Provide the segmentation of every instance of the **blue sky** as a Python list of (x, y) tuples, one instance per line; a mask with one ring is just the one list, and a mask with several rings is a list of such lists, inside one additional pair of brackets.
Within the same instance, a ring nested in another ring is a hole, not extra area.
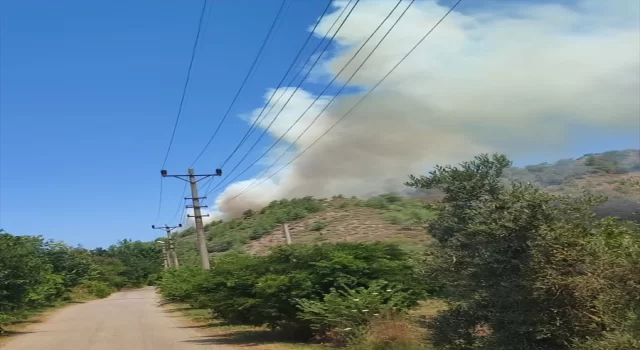
[[(93, 2), (66, 0), (26, 2), (9, 0), (1, 3), (2, 24), (1, 89), (1, 226), (6, 230), (20, 234), (38, 234), (88, 246), (107, 245), (121, 238), (151, 239), (158, 234), (148, 227), (155, 222), (157, 208), (159, 173), (179, 101), (201, 6), (201, 1), (123, 1)], [(167, 168), (171, 172), (185, 172), (210, 135), (215, 124), (227, 107), (247, 70), (279, 6), (279, 0), (214, 1), (196, 60), (185, 106)], [(266, 87), (276, 84), (307, 35), (306, 27), (323, 11), (323, 1), (297, 2), (291, 6), (276, 40), (272, 42), (233, 111), (246, 113), (260, 104)], [(215, 170), (246, 129), (246, 122), (231, 116), (196, 168), (200, 172)], [(177, 179), (165, 182), (165, 207), (160, 218), (172, 217), (183, 186)]]
[[(15, 234), (35, 234), (89, 247), (106, 246), (122, 238), (149, 240), (159, 235), (149, 228), (151, 224), (163, 224), (174, 215), (184, 185), (177, 179), (164, 180), (164, 200), (159, 222), (155, 222), (158, 206), (159, 172), (173, 125), (199, 16), (202, 1), (85, 1), (5, 0), (0, 3), (1, 56), (0, 103), (0, 227)], [(227, 107), (253, 59), (280, 4), (280, 0), (213, 0), (197, 56), (184, 110), (166, 168), (172, 173), (184, 173), (211, 134)], [(219, 165), (246, 130), (248, 124), (236, 116), (261, 106), (266, 88), (275, 87), (308, 34), (307, 29), (325, 8), (325, 0), (293, 1), (275, 38), (267, 48), (257, 69), (220, 133), (196, 167), (197, 172), (211, 172)], [(566, 156), (578, 156), (582, 153), (637, 146), (637, 140), (632, 133), (619, 138), (608, 134), (598, 134), (597, 139), (577, 139)], [(517, 161), (521, 163), (544, 161), (543, 156)], [(244, 177), (255, 176), (255, 170)]]

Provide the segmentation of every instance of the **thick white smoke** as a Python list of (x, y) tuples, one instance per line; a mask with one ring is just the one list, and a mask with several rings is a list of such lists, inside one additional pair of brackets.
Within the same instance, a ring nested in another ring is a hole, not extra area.
[[(226, 216), (236, 216), (248, 208), (259, 207), (275, 199), (308, 195), (325, 197), (337, 194), (364, 196), (401, 189), (409, 173), (420, 173), (437, 163), (449, 163), (467, 159), (481, 152), (500, 151), (515, 157), (562, 150), (575, 126), (616, 130), (640, 130), (640, 4), (637, 0), (619, 1), (579, 0), (573, 4), (535, 3), (498, 1), (483, 9), (463, 7), (452, 13), (398, 69), (355, 110), (320, 141), (282, 172), (261, 185), (225, 204), (253, 180), (232, 184), (216, 199), (217, 208)], [(375, 85), (449, 8), (434, 1), (416, 1), (396, 27), (351, 81), (352, 85), (365, 88)], [(397, 2), (389, 0), (362, 0), (337, 36), (337, 52), (325, 61), (317, 76), (336, 74)], [(279, 162), (284, 162), (309, 145), (340, 118), (362, 96), (357, 93), (338, 97), (304, 136), (295, 142), (295, 151)], [(279, 137), (311, 103), (315, 96), (309, 91), (299, 90), (270, 129), (271, 136)], [(407, 4), (407, 0), (339, 77), (342, 82), (347, 80)], [(323, 96), (284, 139), (291, 144), (326, 105), (333, 96)], [(323, 36), (347, 1), (334, 1), (338, 11), (321, 18), (316, 35)], [(258, 124), (264, 128), (281, 108), (275, 105), (271, 113)], [(289, 88), (278, 91), (286, 94), (280, 105), (293, 90)]]

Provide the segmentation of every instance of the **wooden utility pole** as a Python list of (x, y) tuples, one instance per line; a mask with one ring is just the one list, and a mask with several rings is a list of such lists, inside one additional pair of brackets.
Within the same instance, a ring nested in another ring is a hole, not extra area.
[(291, 245), (292, 243), (292, 241), (289, 230), (287, 222), (283, 224), (284, 234), (286, 239), (286, 243), (287, 245)]
[(162, 241), (159, 241), (157, 242), (162, 244), (162, 253), (163, 257), (164, 267), (165, 270), (168, 269), (169, 265), (169, 261), (167, 253), (166, 244), (166, 243)]
[(197, 182), (201, 181), (212, 176), (222, 176), (222, 170), (217, 168), (215, 174), (208, 174), (196, 175), (194, 169), (190, 168), (188, 170), (188, 175), (168, 175), (166, 170), (161, 170), (161, 175), (164, 177), (174, 177), (190, 183), (192, 196), (184, 199), (192, 199), (192, 205), (186, 207), (194, 209), (194, 215), (188, 215), (189, 217), (193, 217), (195, 221), (196, 231), (199, 253), (200, 253), (202, 268), (207, 270), (210, 269), (210, 265), (209, 256), (206, 244), (206, 240), (204, 234), (204, 227), (202, 217), (210, 216), (208, 214), (202, 215), (201, 208), (206, 208), (207, 206), (200, 205), (200, 199), (206, 199), (206, 197), (198, 197), (198, 193)]
[(178, 226), (170, 226), (166, 225), (162, 227), (155, 227), (155, 225), (152, 225), (152, 229), (157, 229), (166, 231), (168, 241), (167, 242), (168, 250), (169, 264), (171, 267), (178, 268), (179, 266), (178, 258), (176, 249), (175, 244), (175, 240), (172, 236), (171, 231), (174, 229), (182, 227), (182, 224), (178, 224)]

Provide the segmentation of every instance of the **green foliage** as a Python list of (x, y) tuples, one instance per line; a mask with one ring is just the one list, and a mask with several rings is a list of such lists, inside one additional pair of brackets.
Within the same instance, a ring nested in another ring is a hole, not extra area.
[(629, 171), (623, 164), (623, 162), (626, 158), (626, 153), (619, 151), (611, 151), (596, 155), (588, 155), (585, 161), (585, 165), (606, 173), (625, 173)]
[(389, 205), (389, 204), (385, 198), (381, 196), (377, 197), (371, 198), (363, 202), (363, 206), (376, 209), (388, 209)]
[(435, 214), (429, 205), (415, 199), (406, 198), (394, 193), (382, 195), (365, 200), (356, 200), (356, 205), (377, 209), (385, 211), (383, 218), (388, 222), (395, 225), (412, 226), (423, 226), (433, 218)]
[(368, 288), (383, 282), (404, 298), (401, 305), (414, 306), (425, 294), (426, 286), (415, 283), (417, 276), (406, 253), (394, 245), (380, 243), (366, 244), (343, 243), (308, 246), (296, 245), (276, 248), (268, 256), (254, 256), (232, 253), (217, 257), (204, 282), (189, 275), (181, 275), (180, 271), (164, 273), (159, 289), (165, 298), (187, 295), (190, 300), (197, 299), (201, 306), (211, 309), (215, 316), (228, 322), (252, 325), (267, 325), (273, 328), (286, 328), (294, 330), (298, 336), (309, 336), (311, 330), (309, 321), (300, 317), (299, 299), (308, 302), (323, 300), (327, 294), (351, 289)]
[(361, 287), (353, 289), (344, 286), (339, 290), (333, 289), (320, 300), (314, 300), (304, 299), (298, 300), (300, 311), (299, 318), (308, 322), (317, 334), (323, 335), (329, 332), (338, 332), (346, 336), (364, 331), (371, 320), (390, 310), (405, 310), (414, 305), (414, 297), (410, 296), (405, 293), (394, 291), (393, 287), (383, 282), (374, 282), (368, 287)]
[(74, 300), (82, 300), (96, 298), (105, 298), (110, 295), (118, 289), (111, 285), (104, 282), (93, 280), (84, 280), (78, 285), (73, 288), (71, 292)]
[(168, 269), (163, 272), (158, 283), (158, 288), (165, 300), (171, 302), (186, 302), (195, 307), (200, 307), (200, 292), (206, 281), (207, 272), (198, 267), (185, 267), (178, 269)]
[(74, 299), (85, 299), (106, 297), (119, 288), (126, 286), (137, 286), (161, 269), (162, 261), (158, 249), (150, 243), (124, 241), (107, 249), (98, 249), (91, 251), (81, 248), (75, 248), (59, 242), (45, 241), (42, 237), (22, 236), (15, 236), (0, 230), (0, 324), (16, 321), (33, 311), (62, 302)]
[(320, 231), (327, 227), (328, 225), (326, 222), (322, 221), (315, 221), (317, 222), (313, 222), (309, 227), (309, 230), (312, 231)]
[(440, 189), (445, 195), (442, 205), (437, 206), (438, 215), (429, 225), (429, 230), (439, 242), (439, 251), (429, 269), (443, 283), (453, 307), (440, 314), (432, 323), (434, 344), (446, 349), (511, 349), (515, 350), (552, 349), (572, 349), (574, 345), (590, 350), (609, 346), (622, 348), (638, 340), (637, 321), (640, 310), (640, 277), (637, 273), (640, 263), (640, 230), (637, 225), (621, 223), (613, 219), (595, 220), (591, 209), (601, 199), (586, 195), (575, 197), (552, 195), (533, 186), (516, 183), (505, 186), (501, 183), (502, 172), (511, 164), (505, 157), (500, 155), (482, 155), (457, 167), (438, 167), (427, 176), (412, 177), (409, 186)]
[(120, 274), (123, 277), (127, 287), (137, 287), (147, 285), (150, 281), (151, 277), (160, 273), (162, 269), (163, 259), (160, 245), (153, 242), (149, 242), (133, 241), (125, 239), (108, 248), (108, 255), (121, 261), (124, 267)]
[(10, 319), (10, 314), (35, 306), (34, 293), (39, 287), (47, 283), (47, 277), (51, 272), (51, 266), (43, 257), (43, 241), (41, 237), (15, 236), (8, 233), (0, 233), (0, 314), (6, 319)]

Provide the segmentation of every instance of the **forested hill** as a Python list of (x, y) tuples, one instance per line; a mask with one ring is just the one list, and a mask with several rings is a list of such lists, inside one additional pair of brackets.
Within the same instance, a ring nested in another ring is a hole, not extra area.
[[(396, 242), (410, 249), (421, 249), (426, 239), (421, 223), (434, 215), (424, 208), (421, 202), (437, 200), (442, 196), (437, 190), (415, 190), (406, 197), (390, 194), (367, 199), (362, 199), (336, 194), (330, 198), (322, 199), (316, 198), (284, 199), (276, 201), (259, 211), (248, 211), (241, 217), (233, 220), (208, 224), (205, 229), (209, 250), (213, 255), (233, 251), (243, 251), (260, 254), (267, 252), (271, 248), (285, 243), (281, 225), (287, 222), (295, 243), (327, 243), (345, 241), (365, 242), (370, 241)], [(637, 220), (639, 216), (633, 213), (640, 211), (640, 150), (623, 150), (585, 155), (577, 159), (565, 159), (550, 163), (545, 163), (518, 168), (510, 168), (505, 171), (506, 178), (535, 184), (553, 192), (578, 195), (583, 189), (609, 196), (609, 201), (597, 207), (597, 212), (604, 216), (614, 215), (629, 220)], [(182, 259), (189, 263), (196, 264), (198, 260), (195, 242), (194, 230), (190, 228), (180, 233), (177, 246)]]

